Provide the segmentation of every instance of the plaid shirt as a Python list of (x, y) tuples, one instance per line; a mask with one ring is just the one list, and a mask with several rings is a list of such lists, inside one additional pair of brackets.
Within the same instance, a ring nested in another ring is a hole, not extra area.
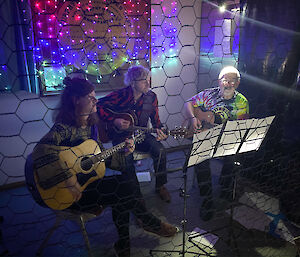
[(97, 107), (100, 118), (105, 121), (111, 121), (115, 118), (111, 114), (107, 109), (110, 109), (115, 112), (120, 113), (124, 113), (132, 111), (134, 112), (137, 118), (138, 122), (138, 126), (148, 127), (147, 126), (148, 121), (150, 117), (153, 128), (161, 128), (162, 126), (161, 122), (159, 118), (158, 107), (158, 102), (156, 94), (152, 91), (150, 91), (146, 94), (144, 94), (135, 102), (131, 86), (129, 86), (115, 91), (102, 98), (100, 98), (97, 104)]

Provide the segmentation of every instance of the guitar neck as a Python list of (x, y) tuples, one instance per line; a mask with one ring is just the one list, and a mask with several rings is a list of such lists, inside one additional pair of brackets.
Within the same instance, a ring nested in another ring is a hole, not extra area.
[[(131, 130), (141, 130), (145, 133), (157, 133), (157, 129), (155, 128), (149, 128), (137, 126), (132, 126)], [(167, 135), (171, 135), (171, 131), (167, 130), (169, 129), (162, 128), (161, 130)]]
[(154, 128), (149, 128), (138, 126), (132, 126), (130, 129), (131, 131), (140, 130), (144, 132), (145, 133), (156, 133), (156, 129)]
[[(90, 158), (94, 164), (98, 162), (102, 162), (104, 161), (115, 153), (126, 147), (126, 142), (123, 142), (116, 145), (111, 148), (107, 149), (96, 155)], [(139, 143), (143, 141), (145, 137), (144, 136), (145, 133), (143, 132), (144, 133), (140, 133), (132, 137), (134, 141), (134, 144)]]
[[(181, 138), (186, 136), (187, 134), (187, 130), (184, 128), (177, 128), (173, 130), (169, 130), (165, 128), (162, 128), (162, 131), (168, 136), (173, 136), (175, 138)], [(133, 131), (136, 130), (140, 130), (144, 132), (145, 133), (157, 133), (157, 129), (155, 128), (149, 128), (136, 126), (132, 126), (131, 130)]]
[(96, 155), (91, 158), (93, 162), (93, 163), (102, 162), (109, 158), (111, 156), (115, 153), (122, 149), (126, 146), (126, 143), (124, 142), (121, 143), (100, 153)]

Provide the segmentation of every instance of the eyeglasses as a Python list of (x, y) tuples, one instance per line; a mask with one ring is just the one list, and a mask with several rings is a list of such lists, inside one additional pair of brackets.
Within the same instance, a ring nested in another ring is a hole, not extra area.
[(221, 81), (223, 84), (229, 84), (233, 86), (234, 85), (238, 82), (238, 79), (230, 80), (230, 81), (224, 78), (222, 78)]

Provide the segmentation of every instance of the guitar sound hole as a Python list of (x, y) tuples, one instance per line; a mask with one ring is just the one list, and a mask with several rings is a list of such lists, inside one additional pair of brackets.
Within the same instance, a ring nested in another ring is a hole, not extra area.
[(85, 171), (86, 171), (92, 168), (93, 164), (92, 160), (87, 157), (84, 157), (81, 161), (81, 168)]

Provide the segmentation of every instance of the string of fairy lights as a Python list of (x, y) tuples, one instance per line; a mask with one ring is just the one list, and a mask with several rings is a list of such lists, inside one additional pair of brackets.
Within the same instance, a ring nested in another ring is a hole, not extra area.
[[(23, 21), (30, 24), (27, 48), (33, 52), (37, 73), (44, 87), (49, 91), (56, 90), (56, 86), (60, 84), (67, 74), (77, 70), (83, 70), (88, 74), (96, 76), (97, 82), (101, 83), (102, 76), (113, 73), (125, 63), (136, 63), (145, 62), (149, 63), (152, 57), (151, 67), (161, 68), (163, 64), (158, 59), (178, 56), (177, 38), (179, 25), (176, 21), (177, 1), (161, 1), (157, 4), (151, 4), (145, 0), (127, 0), (123, 1), (117, 0), (84, 0), (78, 1), (56, 0), (21, 0), (24, 7), (21, 11)], [(30, 3), (30, 9), (26, 3)], [(155, 22), (159, 20), (163, 22)]]

